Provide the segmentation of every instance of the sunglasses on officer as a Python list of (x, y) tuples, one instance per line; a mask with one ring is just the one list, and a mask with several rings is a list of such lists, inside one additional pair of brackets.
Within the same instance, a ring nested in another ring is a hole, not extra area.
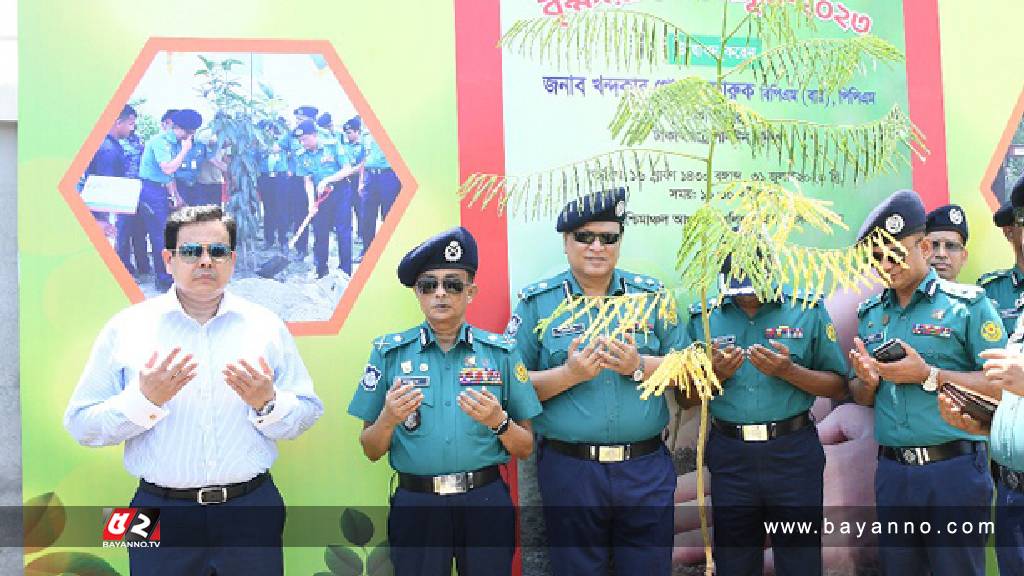
[(465, 290), (467, 283), (461, 279), (456, 277), (446, 277), (441, 280), (433, 276), (426, 276), (416, 280), (415, 287), (419, 294), (424, 295), (434, 294), (437, 290), (439, 286), (443, 287), (446, 293), (453, 294), (460, 294)]
[(965, 249), (965, 246), (959, 242), (947, 240), (932, 240), (931, 245), (933, 252), (937, 252), (941, 249), (950, 254), (957, 254), (961, 252)]
[(597, 232), (586, 230), (577, 230), (571, 233), (573, 238), (577, 243), (590, 246), (596, 238), (601, 245), (612, 245), (617, 244), (621, 237), (621, 233), (601, 232)]
[(204, 252), (208, 254), (211, 260), (218, 263), (224, 262), (229, 258), (233, 251), (229, 245), (222, 243), (211, 243), (207, 244), (193, 243), (186, 243), (181, 245), (176, 249), (170, 251), (186, 263), (192, 264), (198, 262), (201, 258)]

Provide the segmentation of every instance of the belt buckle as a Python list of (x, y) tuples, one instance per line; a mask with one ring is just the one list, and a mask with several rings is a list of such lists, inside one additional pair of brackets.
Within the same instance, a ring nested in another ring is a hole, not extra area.
[(269, 173), (269, 177), (273, 178), (276, 177), (276, 172), (272, 171), (270, 172)]
[(741, 430), (742, 440), (749, 442), (764, 442), (768, 440), (768, 426), (764, 424), (753, 424), (751, 425), (742, 425)]
[[(202, 505), (215, 504), (220, 504), (227, 501), (227, 487), (210, 487), (200, 488), (197, 492), (197, 502)], [(219, 494), (220, 498), (219, 500), (207, 500), (204, 496), (204, 494), (212, 494), (216, 495)]]
[(598, 446), (597, 460), (601, 463), (617, 463), (625, 460), (625, 445), (614, 445), (612, 446)]
[(439, 495), (444, 495), (461, 494), (467, 492), (467, 474), (456, 473), (438, 476), (433, 477), (433, 484), (434, 492)]

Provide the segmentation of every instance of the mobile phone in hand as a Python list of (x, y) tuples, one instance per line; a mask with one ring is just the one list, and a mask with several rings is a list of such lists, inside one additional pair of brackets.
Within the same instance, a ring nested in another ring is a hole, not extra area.
[(871, 354), (873, 358), (880, 362), (886, 363), (893, 362), (904, 359), (907, 355), (904, 347), (899, 341), (893, 338), (888, 340), (873, 350)]

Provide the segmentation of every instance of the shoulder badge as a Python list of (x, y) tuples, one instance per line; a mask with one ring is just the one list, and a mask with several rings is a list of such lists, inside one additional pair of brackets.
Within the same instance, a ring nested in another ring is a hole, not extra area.
[(878, 294), (870, 297), (858, 305), (857, 314), (860, 319), (872, 308), (876, 306), (881, 303), (881, 298), (880, 294)]
[(984, 289), (979, 286), (956, 283), (941, 279), (938, 279), (938, 288), (948, 295), (954, 296), (960, 298), (973, 302), (979, 299), (985, 294)]
[(988, 272), (983, 274), (978, 278), (977, 285), (980, 286), (984, 286), (1000, 278), (1008, 277), (1010, 273), (1010, 269), (1005, 269), (1001, 270), (997, 270)]

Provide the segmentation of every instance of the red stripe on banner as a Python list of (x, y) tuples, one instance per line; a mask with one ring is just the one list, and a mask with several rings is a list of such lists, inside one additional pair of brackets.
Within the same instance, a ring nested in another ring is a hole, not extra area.
[[(497, 43), (501, 35), (500, 0), (454, 0), (459, 167), (460, 184), (475, 172), (505, 174), (502, 55)], [(493, 206), (483, 210), (478, 206), (470, 207), (463, 203), (461, 207), (461, 224), (472, 232), (478, 243), (480, 265), (476, 281), (479, 291), (468, 311), (468, 319), (472, 324), (496, 332), (503, 331), (510, 311), (507, 224), (504, 216), (499, 216)], [(513, 465), (504, 467), (513, 502), (518, 502), (517, 466)], [(517, 545), (512, 570), (513, 575), (521, 574), (521, 559), (517, 532)]]
[(926, 137), (926, 145), (931, 152), (924, 163), (915, 156), (912, 160), (914, 190), (918, 192), (929, 210), (948, 203), (950, 199), (949, 193), (941, 55), (938, 0), (913, 0), (904, 2), (904, 16), (909, 113), (912, 120)]

